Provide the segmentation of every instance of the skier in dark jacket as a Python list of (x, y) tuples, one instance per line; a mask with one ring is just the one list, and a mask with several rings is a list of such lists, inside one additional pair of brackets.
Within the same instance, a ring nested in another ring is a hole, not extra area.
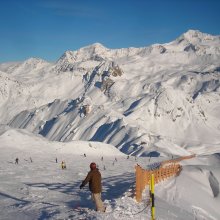
[(81, 189), (89, 182), (89, 188), (92, 194), (92, 198), (94, 201), (96, 205), (96, 210), (98, 211), (105, 212), (105, 208), (102, 201), (101, 196), (102, 189), (101, 182), (101, 174), (96, 166), (96, 165), (94, 162), (90, 164), (90, 170), (87, 175), (85, 179), (80, 186), (80, 190)]
[(19, 159), (17, 157), (15, 160), (15, 164), (18, 164)]

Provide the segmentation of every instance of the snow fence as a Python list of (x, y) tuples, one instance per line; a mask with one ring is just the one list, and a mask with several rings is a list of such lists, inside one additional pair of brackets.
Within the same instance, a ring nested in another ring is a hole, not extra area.
[(189, 155), (191, 156), (180, 157), (175, 159), (169, 160), (164, 161), (160, 163), (159, 168), (153, 169), (144, 169), (140, 167), (141, 166), (137, 164), (136, 168), (135, 166), (136, 174), (136, 186), (135, 193), (137, 203), (142, 201), (142, 193), (146, 186), (149, 185), (150, 181), (151, 175), (154, 174), (155, 184), (156, 184), (170, 177), (179, 175), (182, 169), (182, 167), (178, 162), (182, 160), (189, 159), (190, 159), (196, 156), (194, 155)]

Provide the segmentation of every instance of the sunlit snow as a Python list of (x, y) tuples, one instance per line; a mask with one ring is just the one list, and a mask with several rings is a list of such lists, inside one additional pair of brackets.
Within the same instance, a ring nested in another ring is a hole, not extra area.
[[(138, 219), (150, 219), (150, 207), (146, 205), (149, 198), (148, 188), (144, 193), (142, 203), (137, 203), (134, 198), (135, 176), (135, 166), (138, 162), (145, 170), (148, 164), (180, 156), (196, 154), (195, 158), (181, 162), (183, 169), (180, 175), (158, 184), (155, 189), (156, 205), (156, 219), (161, 220), (181, 219), (220, 220), (220, 199), (219, 192), (220, 170), (220, 37), (190, 30), (171, 42), (164, 44), (155, 44), (148, 47), (136, 48), (109, 49), (98, 43), (84, 47), (76, 51), (67, 51), (53, 64), (38, 58), (31, 58), (22, 62), (13, 62), (0, 64), (0, 193), (0, 219)], [(79, 186), (89, 170), (89, 164), (94, 161), (99, 165), (103, 180), (103, 200), (107, 208), (106, 213), (95, 213), (88, 188), (80, 190)], [(67, 170), (61, 170), (61, 161), (66, 161)], [(19, 164), (15, 164), (15, 157), (19, 157)], [(54, 162), (57, 157), (58, 163)]]

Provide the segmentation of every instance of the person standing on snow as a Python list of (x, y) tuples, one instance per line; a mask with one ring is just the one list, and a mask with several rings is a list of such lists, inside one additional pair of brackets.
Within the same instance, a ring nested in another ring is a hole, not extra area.
[(105, 212), (105, 208), (106, 209), (103, 204), (101, 197), (102, 188), (101, 183), (101, 174), (96, 166), (96, 165), (93, 161), (90, 165), (90, 170), (87, 175), (85, 179), (80, 186), (80, 190), (81, 189), (89, 182), (89, 188), (92, 194), (92, 199), (94, 200), (96, 207), (96, 211)]
[(19, 159), (17, 157), (15, 160), (15, 164), (18, 164)]
[(61, 163), (61, 167), (62, 169), (66, 169), (66, 164), (63, 160)]

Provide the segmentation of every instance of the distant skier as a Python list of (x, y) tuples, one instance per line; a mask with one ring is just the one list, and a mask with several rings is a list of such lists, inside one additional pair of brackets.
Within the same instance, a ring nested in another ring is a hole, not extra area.
[(15, 164), (18, 164), (19, 160), (17, 157), (15, 160)]
[(101, 181), (101, 174), (96, 166), (96, 165), (93, 161), (90, 165), (90, 170), (87, 175), (85, 179), (80, 186), (80, 190), (81, 189), (89, 182), (89, 188), (92, 194), (92, 199), (94, 200), (96, 207), (96, 211), (105, 212), (105, 208), (106, 209), (103, 204), (101, 197), (102, 188)]
[(55, 160), (56, 163), (58, 163), (57, 157)]
[(63, 160), (61, 163), (61, 167), (62, 169), (66, 169), (66, 164)]
[(86, 154), (84, 152), (84, 157), (86, 157)]
[(127, 159), (129, 159), (129, 155), (128, 154)]
[(104, 157), (103, 159), (103, 155), (101, 158), (101, 161), (103, 161)]
[(31, 156), (30, 159), (31, 164), (33, 162)]

